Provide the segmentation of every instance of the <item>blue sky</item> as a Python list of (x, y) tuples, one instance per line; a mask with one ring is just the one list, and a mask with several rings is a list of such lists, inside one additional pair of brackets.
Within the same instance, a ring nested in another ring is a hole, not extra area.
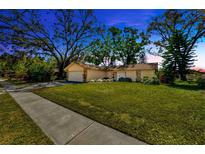
[(116, 26), (120, 27), (127, 26), (135, 26), (140, 29), (144, 29), (145, 30), (148, 24), (154, 16), (161, 15), (166, 10), (94, 10), (95, 15), (96, 15), (98, 20), (108, 26)]
[[(163, 14), (163, 12), (166, 10), (156, 10), (158, 9), (152, 10), (147, 10), (149, 9), (145, 10), (94, 10), (94, 14), (95, 14), (99, 22), (108, 26), (116, 26), (121, 28), (125, 26), (133, 26), (139, 29), (145, 30), (152, 19), (154, 17)], [(197, 55), (195, 65), (197, 67), (205, 68), (205, 42), (200, 42), (202, 43), (199, 43), (197, 48), (196, 49), (196, 53)], [(156, 57), (149, 55), (148, 56), (148, 62), (161, 62), (162, 59), (160, 57)]]
[[(129, 10), (122, 9), (124, 10), (111, 10), (108, 9), (104, 10), (94, 10), (94, 14), (97, 18), (98, 22), (107, 26), (116, 26), (120, 28), (122, 28), (125, 26), (129, 26), (138, 28), (140, 30), (146, 30), (147, 27), (152, 20), (152, 18), (161, 15), (166, 11), (164, 10), (160, 10), (155, 9), (155, 10), (150, 9), (142, 10), (144, 9), (133, 10), (129, 9)], [(196, 59), (195, 65), (196, 67), (205, 68), (205, 41), (200, 43), (199, 43), (197, 48), (196, 49), (197, 56)], [(46, 11), (48, 10), (41, 10), (41, 12), (40, 12), (43, 16), (44, 17), (42, 22), (45, 22), (48, 27), (51, 27), (52, 20), (54, 20), (54, 19), (51, 12), (51, 14), (47, 14)], [(148, 62), (160, 62), (163, 60), (159, 57), (156, 57), (151, 55), (148, 55)], [(156, 38), (156, 35), (155, 37), (152, 38)]]

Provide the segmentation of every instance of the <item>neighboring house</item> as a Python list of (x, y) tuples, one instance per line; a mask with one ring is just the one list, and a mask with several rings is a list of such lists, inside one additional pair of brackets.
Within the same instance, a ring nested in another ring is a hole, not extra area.
[(107, 68), (109, 67), (103, 67), (85, 64), (81, 63), (77, 63), (73, 62), (64, 69), (67, 73), (67, 79), (68, 81), (83, 82), (88, 82), (92, 80), (100, 79), (105, 78), (109, 78), (117, 81), (120, 77), (127, 77), (132, 79), (132, 81), (138, 81), (142, 80), (145, 76), (151, 79), (155, 74), (155, 72), (158, 68), (158, 64), (157, 63), (137, 64), (125, 66), (119, 66), (113, 67)]
[(205, 79), (205, 69), (199, 69), (198, 71), (200, 74), (201, 78)]
[[(188, 74), (188, 79), (191, 75), (191, 78), (193, 78), (192, 76), (196, 77), (195, 78), (199, 78), (200, 77), (204, 79), (205, 79), (205, 69), (194, 67), (196, 68), (192, 68), (193, 71), (195, 71), (190, 74)], [(194, 74), (194, 72), (195, 72), (195, 73)]]

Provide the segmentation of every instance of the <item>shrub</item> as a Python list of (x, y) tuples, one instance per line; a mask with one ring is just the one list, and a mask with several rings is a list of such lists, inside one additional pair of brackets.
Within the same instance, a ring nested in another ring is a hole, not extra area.
[(109, 77), (103, 77), (103, 79), (109, 79)]
[(144, 76), (143, 79), (143, 83), (150, 81), (149, 80), (148, 76)]
[(144, 80), (144, 82), (143, 83), (147, 85), (151, 85), (151, 80)]
[(192, 73), (188, 74), (187, 75), (187, 82), (190, 83), (195, 83), (198, 79), (200, 77), (199, 74), (195, 73), (190, 74)]
[(143, 79), (143, 83), (149, 85), (159, 85), (160, 83), (159, 78), (158, 80), (157, 76), (152, 77), (152, 78), (150, 81), (149, 78), (146, 76), (144, 76)]
[(27, 71), (30, 81), (40, 82), (45, 81), (51, 81), (52, 79), (52, 81), (57, 77), (54, 74), (54, 66), (52, 62), (47, 62), (43, 60), (38, 57), (35, 57), (32, 61), (28, 68), (28, 73)]
[(160, 75), (159, 79), (161, 83), (173, 84), (175, 80), (175, 79), (172, 75), (168, 75), (164, 74), (162, 75)]
[(55, 81), (57, 79), (57, 75), (53, 75), (55, 74), (53, 73), (50, 78), (51, 81)]
[(160, 82), (158, 78), (156, 77), (158, 76), (154, 76), (151, 81), (151, 84), (158, 85), (160, 84)]
[(132, 79), (128, 77), (123, 78), (125, 77), (121, 77), (117, 80), (120, 82), (132, 82)]
[(103, 82), (103, 79), (98, 79), (95, 81), (99, 82)]
[(205, 89), (205, 79), (204, 78), (200, 78), (197, 80), (197, 84), (199, 88)]
[(96, 82), (96, 80), (92, 79), (91, 78), (90, 82)]
[(106, 77), (104, 79), (103, 77), (103, 82), (112, 82), (113, 80), (113, 79)]
[(102, 78), (98, 79), (93, 79), (88, 82), (112, 82), (113, 80), (114, 79), (105, 78), (107, 79), (104, 78), (100, 79)]
[(107, 82), (111, 82), (115, 80), (112, 79), (107, 79)]
[(27, 68), (26, 63), (27, 65), (27, 60), (25, 56), (22, 58), (23, 59), (16, 62), (18, 63), (14, 64), (13, 68), (14, 72), (13, 73), (13, 77), (16, 77), (17, 80), (23, 80), (27, 78)]

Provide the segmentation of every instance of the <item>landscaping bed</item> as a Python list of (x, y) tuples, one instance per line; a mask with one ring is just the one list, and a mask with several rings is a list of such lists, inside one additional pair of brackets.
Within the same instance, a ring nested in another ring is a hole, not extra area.
[(41, 130), (23, 110), (16, 103), (8, 93), (6, 93), (0, 95), (0, 144), (27, 144), (53, 144), (53, 143)]
[(150, 144), (205, 144), (205, 98), (204, 91), (198, 90), (189, 90), (166, 86), (164, 85), (145, 85), (138, 83), (121, 83), (117, 82), (115, 83), (92, 83), (84, 84), (68, 85), (57, 87), (39, 89), (34, 91), (37, 94), (70, 109), (89, 117), (99, 122), (119, 130)]

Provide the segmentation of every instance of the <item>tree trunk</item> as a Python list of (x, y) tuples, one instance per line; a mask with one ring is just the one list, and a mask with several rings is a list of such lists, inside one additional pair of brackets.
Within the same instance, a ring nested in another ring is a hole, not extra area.
[(61, 79), (59, 80), (64, 79), (65, 79), (66, 75), (66, 72), (64, 71), (65, 65), (64, 67), (64, 63), (62, 63), (58, 65), (58, 68), (57, 79)]
[(186, 74), (182, 72), (181, 74), (180, 72), (180, 79), (183, 81), (187, 81), (187, 79)]
[(185, 60), (182, 59), (182, 62), (179, 62), (178, 66), (179, 64), (179, 71), (180, 79), (183, 81), (187, 81), (186, 74), (187, 74), (186, 65), (184, 62)]

